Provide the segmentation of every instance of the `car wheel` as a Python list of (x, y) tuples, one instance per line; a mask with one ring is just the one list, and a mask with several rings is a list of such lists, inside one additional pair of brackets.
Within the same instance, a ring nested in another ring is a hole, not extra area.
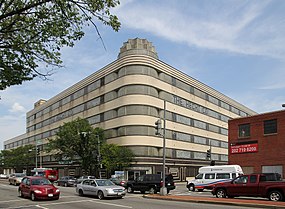
[(78, 194), (79, 192), (79, 196), (84, 196), (83, 190), (79, 189)]
[(151, 194), (154, 194), (156, 192), (155, 188), (151, 187), (149, 190), (150, 195)]
[(104, 197), (104, 195), (102, 191), (98, 191), (98, 197), (101, 201)]
[(227, 195), (225, 190), (223, 189), (218, 189), (216, 193), (216, 197), (219, 198), (226, 198)]
[(274, 191), (269, 192), (269, 200), (274, 201), (281, 201), (283, 198), (282, 193), (278, 191), (274, 190)]
[(188, 189), (190, 190), (188, 191), (193, 191), (194, 192), (195, 191), (195, 187), (194, 184), (190, 184)]
[(19, 197), (23, 197), (23, 194), (21, 190), (19, 189), (18, 191)]
[(132, 187), (130, 186), (127, 187), (127, 192), (129, 193), (133, 193), (134, 192)]
[(68, 184), (66, 183), (63, 184), (65, 185), (63, 186), (68, 187)]
[(31, 193), (31, 200), (34, 201), (36, 200), (36, 197), (34, 193)]

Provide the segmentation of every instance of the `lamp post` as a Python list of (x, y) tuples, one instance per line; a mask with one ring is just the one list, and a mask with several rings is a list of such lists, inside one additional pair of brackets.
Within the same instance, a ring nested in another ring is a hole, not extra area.
[(99, 135), (96, 135), (97, 139), (98, 147), (97, 145), (98, 151), (97, 159), (98, 161), (98, 167), (99, 177), (101, 180), (101, 159), (100, 146), (100, 142)]
[(282, 104), (282, 107), (285, 107), (285, 104)]
[(35, 169), (35, 174), (38, 175), (38, 164), (37, 155), (38, 151), (37, 142), (37, 138), (35, 144), (36, 144), (35, 149), (35, 159), (36, 169), (35, 167), (36, 171)]
[(166, 102), (164, 99), (164, 105), (163, 122), (163, 163), (162, 180), (162, 184), (163, 182), (162, 187), (160, 193), (160, 194), (164, 196), (165, 195), (167, 194), (167, 190), (165, 186), (165, 169), (166, 153), (166, 118), (165, 120), (166, 116)]

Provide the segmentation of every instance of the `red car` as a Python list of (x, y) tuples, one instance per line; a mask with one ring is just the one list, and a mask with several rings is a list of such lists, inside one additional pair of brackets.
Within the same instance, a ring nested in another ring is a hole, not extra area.
[(52, 184), (49, 180), (43, 177), (37, 176), (27, 176), (25, 177), (24, 177), (20, 185), (19, 186), (18, 192), (20, 197), (28, 197), (32, 199), (30, 200), (45, 199), (53, 199), (58, 200), (60, 195), (60, 193), (59, 189)]

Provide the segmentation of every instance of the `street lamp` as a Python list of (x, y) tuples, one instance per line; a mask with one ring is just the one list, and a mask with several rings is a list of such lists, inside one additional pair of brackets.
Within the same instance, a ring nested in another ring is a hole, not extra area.
[(285, 107), (285, 104), (282, 104), (282, 107)]
[(37, 158), (38, 152), (37, 140), (36, 138), (35, 145), (35, 163), (36, 165), (35, 170), (36, 168), (35, 173), (37, 176), (38, 174), (38, 162)]
[(101, 165), (102, 167), (101, 160), (100, 146), (100, 142), (99, 135), (96, 135), (97, 139), (98, 147), (97, 145), (98, 151), (97, 159), (98, 161), (98, 167), (99, 177), (101, 180)]
[[(166, 150), (165, 152), (166, 148), (166, 118), (165, 120), (166, 116), (166, 102), (164, 99), (164, 108), (163, 125), (163, 135), (162, 133), (163, 139), (163, 163), (162, 180), (162, 187), (160, 193), (161, 195), (165, 195), (167, 194), (167, 190), (165, 186), (165, 166)], [(159, 135), (161, 135), (160, 132), (156, 132), (160, 134)], [(158, 125), (157, 123), (156, 125)], [(157, 135), (159, 134), (155, 134)]]

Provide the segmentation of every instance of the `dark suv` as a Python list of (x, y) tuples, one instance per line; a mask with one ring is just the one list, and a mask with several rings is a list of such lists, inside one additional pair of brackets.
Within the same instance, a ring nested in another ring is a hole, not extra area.
[[(131, 193), (135, 191), (141, 191), (139, 192), (144, 193), (147, 191), (151, 194), (153, 194), (159, 192), (163, 184), (161, 175), (159, 174), (144, 174), (146, 175), (139, 176), (136, 180), (127, 182), (127, 190), (130, 194)], [(169, 191), (174, 189), (176, 188), (173, 179), (172, 175), (167, 175), (165, 179), (165, 186), (167, 190), (167, 193), (169, 193)]]

